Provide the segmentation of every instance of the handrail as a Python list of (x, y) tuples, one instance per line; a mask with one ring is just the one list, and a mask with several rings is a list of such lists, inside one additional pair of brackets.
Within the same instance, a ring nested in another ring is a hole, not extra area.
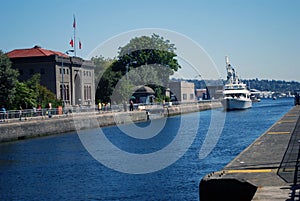
[[(118, 105), (106, 105), (102, 106), (99, 110), (97, 105), (93, 106), (71, 106), (63, 108), (56, 108), (50, 109), (44, 108), (40, 109), (32, 108), (34, 109), (12, 110), (7, 110), (6, 112), (0, 111), (0, 122), (4, 122), (7, 120), (12, 119), (27, 120), (28, 118), (37, 117), (45, 117), (49, 116), (50, 117), (53, 115), (65, 115), (73, 113), (94, 112), (103, 113), (116, 112), (129, 111), (129, 104), (124, 105), (120, 104)], [(200, 101), (184, 102), (180, 102), (178, 101), (173, 103), (172, 105), (186, 105), (199, 104), (207, 102), (216, 102), (220, 100), (202, 100)], [(134, 104), (134, 108), (135, 110), (139, 108), (139, 106), (151, 105), (152, 106), (168, 106), (168, 104), (159, 103), (145, 104), (142, 103), (138, 104)]]

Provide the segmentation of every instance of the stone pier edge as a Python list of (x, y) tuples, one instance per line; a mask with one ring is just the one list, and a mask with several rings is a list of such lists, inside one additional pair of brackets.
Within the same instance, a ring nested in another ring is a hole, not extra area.
[[(78, 128), (78, 125), (75, 126), (74, 123), (76, 120), (76, 123), (81, 122), (79, 128), (83, 129), (88, 129), (100, 127), (111, 126), (118, 124), (123, 124), (127, 123), (143, 121), (147, 121), (148, 119), (146, 111), (142, 110), (143, 111), (123, 112), (118, 112), (100, 113), (96, 112), (90, 113), (82, 113), (67, 115), (59, 115), (49, 118), (46, 116), (37, 118), (35, 117), (20, 121), (16, 120), (8, 120), (8, 122), (2, 123), (0, 125), (0, 142), (5, 142), (37, 137), (44, 136), (61, 134), (76, 131)], [(164, 107), (159, 118), (163, 118), (169, 116), (178, 115), (212, 109), (222, 107), (220, 101), (208, 101), (195, 104), (180, 105), (168, 107)], [(150, 121), (151, 119), (151, 112), (150, 114)]]

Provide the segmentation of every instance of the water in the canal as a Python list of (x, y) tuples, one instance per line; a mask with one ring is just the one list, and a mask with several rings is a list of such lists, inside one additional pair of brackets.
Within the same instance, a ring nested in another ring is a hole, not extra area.
[[(293, 99), (262, 99), (261, 103), (255, 103), (252, 109), (241, 111), (226, 112), (226, 120), (220, 137), (211, 152), (203, 159), (199, 159), (199, 152), (210, 124), (212, 111), (206, 111), (184, 115), (186, 120), (191, 127), (195, 127), (192, 122), (200, 118), (195, 138), (192, 138), (192, 143), (182, 157), (171, 165), (153, 172), (150, 168), (149, 173), (135, 174), (121, 172), (105, 166), (92, 157), (82, 144), (77, 134), (72, 133), (0, 144), (0, 200), (103, 200), (107, 201), (118, 200), (126, 201), (157, 200), (167, 200), (190, 201), (199, 199), (198, 185), (202, 177), (210, 172), (220, 170), (237, 155), (293, 107)], [(136, 139), (123, 134), (118, 127), (107, 127), (102, 130), (106, 137), (116, 146), (128, 153), (139, 155), (157, 153), (162, 149), (172, 144), (178, 132), (182, 120), (179, 115), (166, 119), (166, 126), (159, 134), (148, 139)], [(214, 110), (215, 114), (225, 114), (222, 108)], [(138, 123), (137, 126), (141, 128), (149, 126), (149, 123)], [(182, 132), (188, 132), (196, 129), (185, 126)], [(144, 160), (147, 166), (156, 166), (149, 161)], [(120, 167), (124, 163), (124, 159), (120, 159)], [(93, 134), (96, 130), (91, 130), (89, 134)], [(129, 167), (137, 164), (125, 164)], [(105, 160), (110, 160), (108, 155)], [(176, 147), (172, 149), (176, 153)]]

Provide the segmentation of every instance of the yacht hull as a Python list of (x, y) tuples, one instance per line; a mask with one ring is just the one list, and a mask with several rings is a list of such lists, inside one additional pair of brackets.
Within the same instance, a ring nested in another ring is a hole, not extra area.
[(247, 99), (235, 99), (231, 98), (233, 99), (222, 99), (222, 104), (224, 109), (227, 110), (238, 110), (247, 109), (252, 107), (252, 101)]

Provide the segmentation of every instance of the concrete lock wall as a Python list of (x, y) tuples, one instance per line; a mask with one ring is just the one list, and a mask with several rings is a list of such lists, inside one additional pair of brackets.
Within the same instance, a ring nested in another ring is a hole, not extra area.
[(11, 122), (0, 125), (0, 142), (10, 141), (41, 136), (52, 135), (69, 132), (75, 131), (79, 129), (87, 129), (107, 126), (119, 124), (123, 124), (141, 121), (146, 121), (150, 119), (168, 117), (166, 116), (179, 115), (185, 113), (195, 112), (214, 108), (221, 107), (221, 102), (206, 102), (196, 104), (175, 106), (162, 108), (159, 112), (159, 115), (155, 114), (148, 113), (145, 111), (123, 112), (109, 113), (104, 113), (100, 114), (96, 113), (84, 113), (72, 114), (68, 116), (60, 115), (49, 118), (48, 117), (28, 119), (27, 121), (18, 122), (18, 121)]
[(97, 115), (93, 114), (89, 114), (69, 116), (59, 116), (51, 118), (46, 117), (45, 119), (31, 120), (24, 121), (20, 122), (14, 122), (1, 125), (0, 130), (0, 142), (10, 141), (28, 138), (43, 136), (52, 135), (74, 131), (78, 129), (86, 129), (100, 127), (108, 126), (118, 124), (135, 122), (140, 121), (145, 121), (147, 118), (146, 114), (143, 110), (139, 112), (127, 113), (112, 113)]

